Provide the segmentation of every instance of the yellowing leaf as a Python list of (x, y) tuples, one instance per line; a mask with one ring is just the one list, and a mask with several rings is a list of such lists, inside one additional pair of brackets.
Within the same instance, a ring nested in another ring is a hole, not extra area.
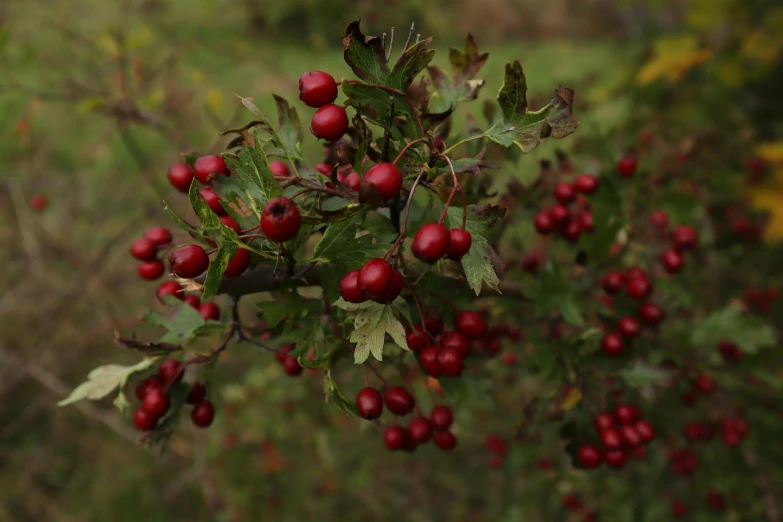
[[(64, 406), (84, 399), (91, 400), (101, 399), (118, 387), (122, 389), (130, 376), (136, 373), (141, 372), (149, 368), (157, 358), (144, 358), (140, 363), (132, 366), (125, 366), (112, 364), (100, 366), (89, 373), (86, 381), (75, 388), (68, 397), (57, 403), (58, 406)], [(123, 402), (127, 403), (124, 399), (119, 399), (117, 404), (122, 410)]]
[(764, 143), (757, 146), (756, 149), (757, 154), (769, 163), (774, 164), (779, 164), (783, 165), (783, 141), (774, 142)]
[(98, 108), (103, 107), (107, 101), (103, 98), (99, 97), (94, 97), (83, 101), (78, 107), (77, 110), (80, 114), (83, 114), (91, 112)]
[(104, 49), (104, 51), (113, 56), (117, 56), (119, 52), (119, 49), (115, 38), (109, 34), (103, 34), (98, 41), (100, 47)]
[(225, 103), (225, 99), (223, 91), (217, 87), (213, 86), (208, 89), (206, 96), (206, 105), (210, 111), (216, 114), (220, 114), (222, 111)]
[(128, 50), (133, 50), (149, 46), (155, 42), (155, 33), (148, 25), (133, 25), (129, 32), (125, 45)]
[(672, 82), (678, 81), (689, 71), (696, 66), (711, 60), (713, 56), (713, 51), (705, 48), (700, 49), (696, 37), (687, 35), (660, 37), (654, 44), (654, 50), (653, 57), (646, 63), (642, 67), (637, 74), (637, 82), (643, 85), (662, 79)]
[(783, 189), (767, 186), (755, 189), (748, 192), (748, 197), (753, 207), (757, 209), (769, 211), (770, 217), (769, 221), (765, 229), (765, 240), (772, 242), (777, 242), (783, 240)]
[(563, 410), (571, 410), (580, 402), (582, 398), (582, 394), (581, 389), (577, 388), (571, 388), (568, 393), (563, 399), (560, 404), (560, 408)]
[(775, 61), (783, 49), (783, 38), (780, 34), (767, 32), (760, 30), (754, 30), (748, 34), (742, 44), (742, 54), (748, 58), (766, 63), (770, 63)]
[(402, 299), (398, 297), (394, 305), (384, 305), (374, 302), (361, 309), (355, 319), (354, 330), (349, 340), (356, 345), (354, 356), (355, 364), (361, 364), (372, 354), (378, 361), (382, 360), (385, 335), (389, 334), (397, 345), (406, 350), (409, 350), (403, 325), (394, 315), (394, 309), (396, 302)]

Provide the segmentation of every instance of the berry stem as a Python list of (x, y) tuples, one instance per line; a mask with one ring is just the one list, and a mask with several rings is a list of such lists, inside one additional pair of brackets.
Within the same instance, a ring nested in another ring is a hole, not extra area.
[(364, 382), (366, 387), (369, 387), (369, 383), (366, 370), (365, 364), (362, 364), (361, 366), (363, 373)]
[(444, 155), (448, 154), (456, 148), (466, 143), (480, 139), (485, 137), (482, 133), (478, 135), (472, 136), (459, 141), (444, 151), (443, 152)]
[(401, 245), (404, 240), (407, 228), (409, 217), (410, 208), (413, 200), (414, 193), (422, 177), (426, 173), (423, 168), (415, 180), (408, 194), (403, 220), (398, 238), (384, 257), (384, 259), (388, 261), (395, 250)]
[(367, 86), (395, 94), (401, 97), (409, 107), (416, 120), (417, 126), (421, 136), (426, 137), (418, 112), (413, 105), (411, 101), (404, 92), (393, 88), (375, 84), (367, 84), (358, 80), (345, 80), (346, 83), (350, 84)]
[[(449, 165), (454, 186), (445, 204), (444, 208), (438, 221), (438, 224), (442, 224), (445, 218), (448, 209), (453, 200), (455, 193), (461, 189), (451, 160), (444, 154), (440, 154), (439, 156), (445, 159)], [(462, 229), (465, 230), (466, 220), (466, 215), (467, 209), (465, 196), (463, 191), (463, 210)]]
[(426, 142), (426, 139), (422, 138), (413, 141), (407, 144), (400, 152), (397, 156), (392, 163), (396, 166), (397, 162), (401, 159), (410, 147), (418, 143), (425, 142)]

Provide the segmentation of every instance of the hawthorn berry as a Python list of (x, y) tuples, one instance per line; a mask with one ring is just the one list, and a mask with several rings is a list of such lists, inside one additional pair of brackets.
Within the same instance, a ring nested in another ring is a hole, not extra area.
[(400, 170), (393, 164), (389, 162), (381, 162), (370, 168), (364, 175), (364, 180), (369, 184), (375, 186), (380, 196), (387, 200), (398, 194), (402, 186), (402, 176)]
[(338, 97), (338, 90), (337, 85), (333, 76), (323, 71), (307, 71), (299, 78), (299, 97), (302, 102), (311, 107), (318, 108), (331, 103)]
[(448, 430), (451, 426), (453, 422), (453, 414), (451, 410), (448, 406), (440, 405), (433, 408), (430, 414), (430, 422), (435, 432)]
[(655, 437), (655, 431), (651, 424), (644, 420), (637, 420), (634, 427), (642, 442), (642, 443), (646, 444), (652, 441)]
[(621, 335), (616, 332), (609, 332), (603, 338), (601, 344), (602, 349), (607, 355), (614, 356), (620, 355), (625, 350), (625, 343)]
[(700, 374), (693, 382), (694, 387), (701, 393), (704, 394), (708, 394), (714, 391), (715, 387), (714, 381), (708, 376), (704, 374)]
[[(408, 346), (412, 351), (419, 352), (428, 346), (429, 342), (427, 335), (423, 330), (422, 325), (416, 325), (415, 328), (406, 332), (406, 339)], [(358, 277), (358, 270), (357, 275)], [(342, 285), (341, 290), (342, 292)]]
[(405, 415), (413, 411), (415, 404), (415, 400), (411, 394), (401, 386), (394, 386), (385, 390), (383, 396), (384, 402), (387, 408), (395, 415)]
[(139, 400), (143, 400), (147, 393), (153, 389), (163, 389), (165, 385), (163, 380), (156, 376), (153, 376), (143, 380), (136, 386), (135, 391), (136, 395)]
[(635, 278), (627, 280), (626, 289), (629, 296), (637, 300), (644, 300), (648, 298), (652, 292), (652, 284), (645, 278)]
[(227, 215), (225, 209), (222, 207), (221, 202), (217, 194), (215, 194), (211, 187), (199, 190), (201, 195), (204, 199), (207, 204), (212, 211), (219, 216)]
[(574, 219), (570, 220), (562, 230), (563, 235), (567, 240), (572, 241), (577, 241), (582, 232), (582, 228), (580, 220)]
[(146, 237), (135, 239), (131, 245), (130, 252), (133, 257), (141, 261), (150, 261), (155, 259), (157, 250), (155, 243)]
[(439, 348), (433, 345), (422, 350), (420, 356), (420, 361), (421, 365), (428, 374), (433, 377), (437, 377), (441, 375), (442, 371), (438, 360)]
[(185, 245), (171, 252), (169, 256), (169, 262), (173, 273), (178, 277), (186, 279), (191, 279), (203, 273), (208, 267), (209, 263), (209, 259), (204, 249), (198, 245)]
[(440, 335), (443, 330), (444, 326), (442, 319), (437, 317), (429, 316), (425, 316), (423, 319), (423, 323), (426, 328), (427, 332), (434, 336)]
[(293, 377), (299, 376), (302, 372), (303, 369), (297, 358), (290, 356), (285, 356), (282, 363), (285, 373), (290, 376)]
[(410, 422), (407, 429), (408, 435), (416, 445), (424, 444), (430, 440), (432, 433), (432, 429), (429, 421), (422, 417), (417, 417)]
[(590, 212), (584, 211), (579, 214), (579, 224), (582, 232), (592, 233), (594, 230), (594, 225), (593, 214)]
[(626, 464), (627, 458), (625, 451), (618, 449), (608, 451), (604, 454), (604, 458), (608, 466), (614, 468), (622, 468)]
[(565, 496), (561, 499), (561, 503), (564, 508), (571, 511), (578, 512), (582, 510), (584, 506), (579, 496), (574, 493), (572, 493)]
[(392, 274), (389, 283), (384, 291), (376, 300), (378, 302), (384, 304), (391, 304), (400, 294), (404, 285), (404, 279), (400, 272), (395, 269), (392, 269)]
[(395, 270), (390, 266), (388, 262), (380, 258), (374, 258), (367, 261), (359, 271), (358, 278), (358, 283), (361, 291), (371, 299), (376, 300), (380, 299), (390, 284)]
[(681, 271), (683, 267), (683, 260), (681, 255), (675, 250), (668, 250), (662, 254), (661, 259), (665, 269), (668, 273), (673, 274), (677, 273)]
[(469, 352), (470, 346), (468, 340), (463, 335), (458, 332), (444, 332), (441, 337), (440, 343), (443, 348), (448, 348), (455, 349), (463, 358)]
[(457, 316), (455, 322), (456, 330), (468, 339), (474, 340), (483, 337), (487, 331), (487, 323), (481, 315), (473, 311), (467, 310), (462, 310)]
[(689, 507), (681, 500), (674, 500), (672, 503), (672, 512), (675, 517), (683, 517), (687, 515), (689, 511)]
[(274, 160), (269, 162), (269, 167), (274, 177), (285, 177), (289, 175), (289, 170), (288, 166), (283, 162), (278, 160)]
[(200, 305), (200, 300), (197, 296), (193, 295), (188, 295), (183, 298), (184, 302), (190, 306), (195, 309), (198, 309)]
[(263, 234), (270, 240), (279, 243), (287, 241), (296, 237), (300, 229), (301, 223), (301, 217), (297, 205), (290, 199), (283, 197), (278, 197), (269, 201), (265, 206), (262, 212), (260, 224)]
[(456, 377), (460, 375), (464, 369), (463, 357), (457, 349), (453, 348), (442, 348), (437, 355), (437, 360), (443, 374), (452, 377)]
[(581, 464), (586, 468), (597, 468), (602, 463), (602, 455), (599, 449), (595, 446), (591, 444), (582, 444), (577, 451), (577, 456)]
[(614, 427), (614, 419), (611, 414), (607, 413), (600, 413), (595, 416), (593, 420), (596, 431), (600, 433), (600, 432), (610, 429)]
[(224, 273), (224, 276), (229, 277), (237, 277), (247, 270), (251, 261), (251, 254), (249, 250), (242, 248), (238, 248), (229, 262)]
[(625, 337), (631, 339), (635, 338), (641, 333), (642, 327), (640, 323), (636, 318), (632, 317), (624, 317), (619, 320), (618, 325), (618, 329), (621, 334)]
[(319, 108), (312, 117), (310, 129), (313, 135), (317, 138), (332, 142), (335, 142), (341, 139), (349, 127), (349, 120), (345, 108), (334, 104), (327, 104)]
[(639, 310), (639, 315), (644, 322), (651, 326), (658, 326), (665, 318), (665, 313), (659, 306), (653, 303), (644, 303)]
[(634, 447), (638, 446), (642, 443), (642, 439), (638, 433), (633, 425), (629, 424), (625, 424), (620, 427), (620, 435), (624, 444), (629, 447)]
[(220, 216), (220, 220), (223, 225), (234, 230), (237, 234), (241, 234), (241, 228), (239, 224), (235, 219), (231, 217), (226, 215), (227, 216)]
[(206, 385), (201, 382), (197, 381), (191, 387), (186, 397), (185, 402), (188, 404), (194, 405), (202, 402), (206, 399), (207, 389)]
[(717, 346), (721, 354), (726, 361), (734, 362), (738, 362), (742, 359), (743, 355), (741, 348), (734, 343), (729, 341), (723, 341)]
[[(346, 302), (353, 303), (361, 303), (367, 300), (359, 284), (359, 269), (348, 272), (342, 279), (339, 284), (341, 295)], [(427, 342), (425, 337), (424, 343)], [(410, 347), (410, 339), (408, 342)]]
[(615, 408), (614, 413), (614, 417), (620, 424), (625, 425), (629, 425), (635, 421), (637, 417), (636, 409), (629, 405), (621, 404)]
[(147, 413), (141, 406), (134, 411), (133, 420), (135, 426), (138, 430), (145, 431), (149, 431), (155, 428), (158, 418)]
[(165, 270), (164, 263), (156, 259), (149, 261), (141, 261), (137, 268), (137, 272), (142, 279), (149, 280), (155, 280), (161, 277)]
[(566, 224), (570, 218), (570, 213), (568, 209), (564, 206), (560, 204), (553, 206), (549, 213), (552, 221), (557, 226), (562, 226)]
[(208, 184), (214, 179), (216, 174), (228, 176), (230, 173), (228, 168), (223, 158), (217, 155), (206, 155), (198, 158), (194, 164), (194, 175), (197, 180), (203, 184)]
[(195, 175), (194, 169), (185, 163), (179, 163), (173, 165), (168, 169), (167, 174), (168, 179), (171, 185), (179, 191), (187, 193), (191, 185)]
[(537, 232), (542, 235), (547, 235), (551, 233), (555, 229), (555, 225), (554, 221), (549, 213), (543, 211), (536, 214), (534, 218), (534, 224)]
[(634, 279), (649, 279), (646, 271), (640, 267), (636, 266), (628, 269), (625, 274), (627, 282)]
[(354, 191), (358, 191), (360, 187), (361, 183), (361, 179), (357, 173), (352, 171), (345, 175), (344, 179), (342, 182), (352, 190)]
[(194, 425), (201, 428), (209, 427), (212, 423), (214, 418), (215, 412), (214, 406), (209, 401), (203, 401), (196, 404), (191, 412), (191, 419)]
[(356, 405), (359, 415), (366, 420), (374, 420), (381, 416), (383, 409), (383, 400), (379, 391), (369, 386), (364, 388), (357, 394), (356, 401)]
[(450, 260), (459, 260), (467, 254), (470, 249), (472, 242), (472, 237), (470, 233), (465, 230), (459, 229), (451, 229), (449, 232), (449, 238), (447, 250), (447, 255)]
[(450, 232), (445, 226), (439, 223), (429, 223), (422, 226), (415, 235), (411, 249), (415, 256), (426, 263), (433, 263), (446, 254), (450, 244)]
[(163, 389), (156, 388), (148, 391), (142, 402), (141, 407), (145, 412), (156, 419), (162, 417), (169, 409), (171, 402), (169, 395), (163, 391)]
[(576, 197), (576, 191), (575, 187), (571, 184), (567, 182), (561, 181), (556, 186), (554, 190), (554, 196), (561, 204), (566, 205), (574, 201)]
[(632, 176), (635, 172), (637, 168), (637, 160), (634, 156), (626, 155), (619, 159), (617, 163), (617, 171), (620, 176), (624, 177), (628, 177)]
[(198, 309), (200, 314), (204, 320), (211, 320), (218, 321), (220, 317), (220, 310), (219, 306), (214, 303), (208, 302), (200, 305)]
[(675, 248), (679, 252), (695, 249), (698, 245), (698, 233), (691, 227), (682, 225), (677, 227), (672, 234), (672, 238)]
[(656, 210), (651, 213), (649, 220), (650, 224), (656, 228), (665, 230), (668, 226), (668, 218), (667, 214), (660, 210)]
[(599, 433), (599, 437), (602, 445), (606, 448), (611, 449), (617, 449), (623, 446), (623, 441), (620, 432), (612, 428), (603, 430)]
[(183, 378), (184, 373), (183, 368), (183, 364), (179, 361), (175, 359), (169, 359), (160, 364), (159, 370), (159, 375), (165, 383), (178, 382)]
[(406, 436), (405, 430), (398, 426), (389, 426), (384, 432), (384, 442), (387, 449), (391, 451), (395, 451), (403, 448), (405, 442)]
[(706, 500), (709, 507), (715, 511), (722, 511), (724, 508), (724, 500), (722, 495), (714, 490), (709, 490), (706, 496)]
[(48, 205), (48, 199), (45, 195), (41, 194), (35, 194), (31, 199), (30, 204), (34, 211), (41, 211), (45, 209)]
[(148, 230), (143, 236), (152, 241), (158, 247), (165, 246), (172, 242), (172, 237), (171, 233), (168, 229), (164, 227), (158, 226), (159, 227), (154, 227)]
[(625, 276), (620, 272), (614, 271), (606, 274), (602, 281), (602, 286), (605, 292), (610, 295), (618, 295), (622, 290), (625, 284)]
[(448, 431), (435, 431), (432, 435), (432, 439), (434, 444), (440, 449), (444, 451), (449, 451), (455, 448), (457, 443), (457, 438), (452, 432)]
[(598, 188), (599, 184), (599, 178), (595, 176), (588, 174), (583, 174), (578, 176), (574, 182), (574, 188), (579, 192), (585, 194), (591, 194), (595, 193)]

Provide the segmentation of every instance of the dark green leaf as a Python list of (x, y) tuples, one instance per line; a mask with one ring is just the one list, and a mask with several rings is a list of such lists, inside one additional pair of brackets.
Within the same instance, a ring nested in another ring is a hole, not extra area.
[(300, 151), (300, 147), (303, 137), (300, 121), (296, 109), (289, 104), (284, 98), (273, 94), (277, 106), (278, 114), (278, 122), (277, 135), (279, 139), (279, 145), (287, 152), (291, 159), (304, 160)]
[(236, 252), (238, 245), (232, 242), (224, 242), (220, 245), (215, 257), (212, 261), (209, 266), (204, 284), (202, 299), (207, 299), (214, 295), (217, 291), (224, 273), (232, 257)]
[(372, 142), (373, 135), (372, 132), (365, 122), (361, 115), (357, 112), (352, 121), (357, 134), (358, 143), (353, 164), (353, 168), (355, 172), (362, 174), (362, 166), (366, 155)]
[[(401, 141), (404, 136), (414, 136), (418, 134), (415, 117), (403, 97), (398, 94), (385, 91), (365, 84), (344, 82), (342, 86), (343, 92), (348, 98), (347, 104), (355, 108), (368, 119), (391, 132), (392, 138), (396, 141)], [(393, 107), (396, 116), (405, 118), (401, 134), (399, 127), (395, 125), (389, 126), (388, 119)], [(394, 103), (392, 108), (392, 99)]]
[(367, 214), (368, 210), (366, 209), (361, 212), (341, 221), (331, 223), (326, 230), (321, 240), (316, 246), (314, 252), (314, 258), (324, 261), (334, 261), (334, 256), (340, 251), (354, 243), (358, 231)]
[(214, 213), (201, 195), (198, 186), (197, 181), (194, 179), (189, 190), (189, 201), (198, 219), (202, 226), (207, 228), (219, 226), (220, 222), (219, 217)]
[(368, 83), (383, 85), (389, 71), (381, 38), (365, 36), (361, 31), (359, 20), (351, 23), (346, 30), (346, 34), (342, 39), (345, 60), (356, 76)]
[(713, 349), (722, 341), (730, 341), (737, 344), (745, 353), (756, 354), (760, 348), (772, 346), (776, 341), (775, 331), (760, 318), (743, 313), (739, 308), (730, 305), (723, 309), (712, 313), (695, 324), (691, 334), (691, 344), (696, 347)]
[(523, 290), (523, 294), (534, 302), (536, 306), (536, 313), (539, 317), (554, 310), (559, 311), (564, 318), (572, 324), (581, 325), (582, 320), (579, 308), (581, 303), (580, 288), (575, 282), (565, 278), (555, 264), (551, 264), (541, 271), (536, 280), (528, 284)]
[(433, 58), (435, 54), (435, 50), (429, 50), (433, 38), (422, 40), (412, 45), (403, 53), (395, 64), (391, 72), (385, 80), (384, 85), (403, 91), (407, 90), (417, 75), (423, 71)]
[[(495, 270), (492, 256), (494, 252), (482, 234), (500, 219), (499, 208), (475, 205), (467, 210), (467, 217), (465, 229), (472, 235), (472, 243), (468, 254), (462, 258), (461, 262), (469, 285), (478, 296), (484, 283), (498, 291), (499, 278)], [(450, 206), (447, 212), (446, 221), (449, 228), (462, 228), (463, 208)]]
[(147, 323), (164, 327), (168, 331), (158, 341), (165, 343), (180, 344), (184, 343), (196, 335), (196, 331), (207, 324), (198, 311), (189, 305), (171, 296), (167, 296), (163, 298), (167, 304), (180, 306), (173, 316), (169, 318), (157, 313), (151, 312), (145, 315), (142, 319)]
[(335, 197), (330, 197), (322, 201), (321, 206), (321, 210), (325, 212), (335, 212), (344, 208), (351, 203), (351, 201), (337, 196), (333, 196)]

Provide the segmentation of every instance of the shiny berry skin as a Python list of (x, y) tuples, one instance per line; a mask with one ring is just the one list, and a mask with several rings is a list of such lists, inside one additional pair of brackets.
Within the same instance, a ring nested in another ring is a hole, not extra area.
[(415, 402), (413, 396), (406, 390), (403, 387), (397, 386), (385, 389), (383, 396), (384, 402), (387, 408), (395, 415), (402, 416), (412, 412), (415, 406)]
[(461, 229), (451, 229), (449, 232), (449, 239), (447, 251), (447, 257), (452, 260), (459, 260), (467, 254), (470, 249), (472, 242), (472, 237), (470, 233)]
[(169, 359), (162, 363), (159, 368), (159, 375), (167, 384), (172, 381), (177, 382), (181, 381), (184, 375), (183, 366), (181, 362), (175, 359)]
[(599, 449), (595, 446), (591, 444), (582, 444), (577, 451), (577, 456), (580, 463), (586, 468), (597, 468), (602, 463), (602, 455)]
[(286, 374), (292, 377), (298, 376), (302, 373), (303, 369), (297, 358), (290, 356), (286, 356), (283, 360), (283, 367)]
[(237, 277), (247, 270), (251, 261), (251, 254), (249, 250), (239, 247), (230, 260), (224, 273), (224, 277)]
[(595, 416), (593, 420), (595, 428), (598, 433), (602, 432), (604, 430), (610, 429), (614, 427), (614, 418), (608, 413), (600, 413)]
[(158, 226), (150, 229), (144, 234), (144, 237), (152, 241), (155, 245), (159, 247), (167, 245), (172, 241), (172, 237), (171, 233), (167, 228)]
[(742, 360), (743, 354), (742, 350), (736, 344), (729, 341), (724, 341), (719, 344), (718, 348), (721, 354), (726, 361), (734, 362), (738, 362)]
[(135, 410), (133, 417), (134, 426), (139, 430), (144, 431), (149, 431), (155, 428), (158, 418), (149, 414), (143, 409), (140, 407)]
[(487, 324), (483, 317), (477, 313), (469, 310), (463, 310), (456, 317), (455, 322), (456, 330), (468, 339), (473, 340), (479, 339), (485, 335), (487, 331)]
[(133, 241), (130, 250), (131, 255), (136, 259), (142, 261), (150, 261), (155, 259), (157, 251), (156, 244), (146, 237), (142, 237)]
[(637, 410), (633, 407), (629, 405), (625, 405), (621, 404), (616, 407), (614, 411), (614, 416), (616, 420), (620, 423), (624, 425), (630, 425), (636, 420), (637, 416)]
[(365, 387), (357, 394), (356, 401), (356, 405), (359, 415), (366, 420), (374, 420), (381, 416), (383, 409), (383, 401), (379, 391), (371, 387)]
[(624, 444), (629, 447), (634, 447), (638, 446), (642, 443), (642, 439), (638, 433), (633, 425), (628, 424), (620, 426), (620, 435)]
[(214, 303), (208, 302), (200, 305), (198, 309), (199, 313), (205, 321), (210, 320), (218, 321), (220, 318), (220, 310), (219, 306)]
[(326, 163), (319, 163), (314, 166), (315, 170), (320, 173), (326, 176), (330, 176), (333, 166)]
[(198, 297), (194, 295), (188, 295), (184, 297), (184, 302), (190, 306), (195, 309), (198, 309), (201, 303), (199, 297)]
[(628, 281), (626, 285), (626, 289), (629, 296), (637, 300), (644, 300), (648, 298), (652, 292), (652, 285), (647, 279), (641, 278), (635, 278)]
[(620, 432), (612, 428), (601, 431), (599, 436), (601, 443), (605, 448), (610, 449), (617, 449), (623, 446), (623, 441)]
[(203, 156), (197, 159), (194, 164), (194, 174), (197, 180), (203, 184), (209, 184), (216, 174), (228, 176), (230, 173), (226, 164), (222, 157), (215, 155), (210, 155), (206, 156)]
[(632, 317), (624, 317), (619, 320), (618, 325), (618, 330), (623, 336), (627, 338), (632, 339), (638, 336), (642, 332), (642, 327), (640, 323), (636, 318)]
[(444, 256), (449, 248), (450, 232), (444, 225), (436, 223), (429, 223), (422, 226), (415, 235), (411, 249), (416, 257), (426, 263), (432, 263)]
[(566, 205), (574, 201), (576, 197), (576, 191), (573, 185), (567, 182), (559, 182), (556, 186), (554, 190), (554, 195), (557, 200), (562, 204)]
[(332, 142), (340, 140), (346, 132), (349, 126), (349, 120), (345, 108), (334, 104), (330, 104), (320, 107), (312, 117), (310, 129), (313, 135), (317, 138)]
[(144, 411), (156, 419), (162, 417), (168, 410), (171, 404), (170, 397), (161, 389), (151, 389), (145, 396), (142, 402), (141, 407)]
[(263, 233), (269, 240), (280, 243), (287, 241), (296, 237), (300, 229), (301, 223), (301, 218), (300, 213), (295, 203), (290, 199), (283, 197), (278, 197), (271, 200), (265, 205), (261, 218), (261, 229)]
[(191, 412), (191, 419), (194, 425), (201, 428), (208, 427), (213, 423), (215, 412), (214, 406), (209, 402), (205, 401), (196, 404)]
[(382, 297), (392, 279), (395, 270), (390, 266), (388, 262), (380, 258), (375, 258), (366, 262), (359, 271), (358, 278), (358, 283), (361, 291), (371, 299), (376, 300)]
[(457, 438), (452, 432), (448, 431), (435, 431), (432, 435), (432, 439), (434, 444), (440, 449), (444, 451), (449, 451), (455, 448), (457, 443)]
[(226, 215), (226, 210), (221, 206), (221, 201), (218, 196), (214, 192), (211, 187), (209, 187), (204, 189), (200, 190), (200, 193), (209, 207), (213, 212), (219, 216)]
[(351, 170), (344, 178), (343, 183), (349, 188), (354, 191), (358, 191), (360, 187), (361, 183), (361, 179), (357, 173)]
[(580, 220), (575, 219), (568, 222), (564, 229), (562, 229), (562, 233), (565, 238), (570, 241), (577, 241), (582, 232), (582, 228)]
[(649, 219), (650, 224), (656, 228), (665, 230), (668, 226), (668, 218), (667, 214), (660, 210), (656, 210), (651, 213)]
[(137, 268), (137, 273), (142, 279), (149, 280), (155, 280), (161, 277), (166, 269), (162, 261), (155, 259), (157, 260), (145, 261), (140, 262)]
[(338, 90), (336, 82), (332, 75), (322, 71), (307, 71), (299, 78), (299, 97), (302, 102), (311, 107), (318, 108), (331, 103), (338, 97)]
[(639, 310), (639, 314), (642, 320), (643, 321), (650, 326), (658, 326), (665, 318), (665, 312), (657, 305), (653, 303), (644, 303)]
[(340, 283), (340, 291), (341, 295), (346, 302), (353, 303), (361, 303), (367, 300), (361, 290), (358, 277), (359, 275), (359, 269), (348, 272), (341, 280)]
[(702, 374), (695, 379), (693, 383), (694, 387), (702, 394), (709, 394), (715, 390), (715, 383), (709, 376)]
[(269, 167), (274, 177), (285, 177), (289, 175), (289, 169), (286, 163), (278, 160), (274, 160), (269, 162)]
[(604, 456), (606, 462), (609, 467), (616, 468), (622, 468), (626, 464), (627, 458), (626, 453), (620, 449), (615, 450), (607, 451)]
[(549, 213), (552, 220), (556, 226), (562, 226), (569, 220), (570, 216), (570, 212), (565, 206), (561, 205), (556, 205), (552, 207)]
[(196, 277), (205, 271), (209, 265), (209, 259), (204, 249), (198, 245), (185, 245), (171, 252), (169, 256), (169, 262), (173, 273), (178, 277), (188, 279)]
[(203, 383), (196, 381), (191, 387), (186, 397), (185, 403), (193, 405), (203, 402), (205, 400), (207, 393), (207, 387)]
[(147, 393), (153, 389), (158, 389), (162, 390), (164, 388), (165, 384), (163, 380), (156, 376), (152, 376), (140, 382), (136, 387), (135, 391), (136, 395), (139, 400), (143, 400)]
[(450, 348), (454, 349), (464, 357), (469, 352), (470, 348), (469, 342), (463, 335), (458, 332), (447, 332), (442, 335), (440, 344), (444, 348)]
[(618, 295), (622, 290), (625, 285), (625, 276), (620, 272), (614, 271), (606, 274), (602, 281), (602, 286), (605, 292), (610, 295)]
[(579, 192), (585, 194), (591, 194), (595, 193), (598, 188), (599, 184), (599, 178), (595, 176), (588, 174), (583, 174), (578, 176), (574, 182), (574, 188)]
[(442, 370), (438, 361), (439, 348), (433, 345), (428, 347), (421, 351), (420, 360), (421, 365), (428, 374), (433, 377), (441, 376)]
[(644, 420), (637, 420), (634, 426), (635, 429), (640, 438), (641, 442), (644, 444), (651, 442), (655, 437), (655, 431), (651, 424)]
[(387, 449), (391, 451), (395, 451), (403, 448), (405, 442), (406, 436), (405, 430), (398, 426), (389, 426), (384, 432), (384, 443)]
[(625, 350), (625, 343), (621, 335), (616, 332), (606, 333), (601, 342), (602, 349), (607, 355), (614, 356), (620, 355)]
[(679, 500), (674, 500), (672, 503), (672, 512), (675, 517), (683, 517), (687, 515), (689, 511), (689, 507), (683, 502)]
[(437, 360), (443, 374), (447, 376), (456, 377), (460, 375), (464, 369), (463, 357), (460, 352), (453, 348), (441, 348), (437, 355)]
[(540, 212), (535, 215), (534, 222), (535, 227), (537, 232), (542, 235), (546, 235), (551, 233), (555, 228), (555, 224), (551, 216), (548, 212)]
[(691, 227), (682, 225), (684, 226), (679, 226), (673, 231), (672, 238), (675, 248), (678, 252), (694, 249), (698, 246), (699, 240), (697, 231)]
[(592, 233), (594, 230), (594, 225), (593, 214), (590, 212), (584, 211), (579, 214), (579, 222), (582, 232)]
[(410, 349), (414, 352), (419, 352), (429, 345), (429, 341), (428, 336), (424, 332), (421, 325), (417, 325), (413, 330), (409, 330), (406, 334), (406, 341)]
[(433, 408), (430, 414), (430, 421), (431, 425), (436, 432), (449, 430), (453, 422), (453, 414), (451, 410), (448, 406), (441, 405)]
[(383, 293), (375, 300), (382, 304), (391, 304), (400, 294), (404, 285), (404, 279), (400, 272), (393, 268), (389, 283)]
[(617, 165), (617, 171), (620, 176), (625, 177), (629, 177), (633, 175), (636, 171), (637, 167), (637, 159), (633, 156), (627, 155), (618, 160)]
[(393, 164), (389, 162), (383, 162), (375, 165), (368, 170), (364, 175), (364, 180), (375, 187), (382, 198), (389, 199), (398, 194), (402, 186), (402, 176), (400, 170)]
[(683, 260), (681, 255), (675, 250), (668, 250), (662, 254), (661, 259), (665, 269), (668, 273), (673, 274), (677, 273), (681, 271), (683, 267)]
[(188, 165), (181, 162), (170, 167), (167, 172), (167, 176), (169, 181), (172, 186), (181, 192), (188, 192), (194, 178), (195, 174), (194, 170)]
[(231, 217), (226, 215), (227, 216), (220, 216), (220, 220), (223, 225), (234, 230), (237, 234), (241, 234), (241, 227), (235, 219)]
[(412, 420), (408, 426), (407, 432), (412, 441), (417, 445), (425, 443), (430, 440), (432, 433), (432, 428), (429, 421), (421, 416)]

